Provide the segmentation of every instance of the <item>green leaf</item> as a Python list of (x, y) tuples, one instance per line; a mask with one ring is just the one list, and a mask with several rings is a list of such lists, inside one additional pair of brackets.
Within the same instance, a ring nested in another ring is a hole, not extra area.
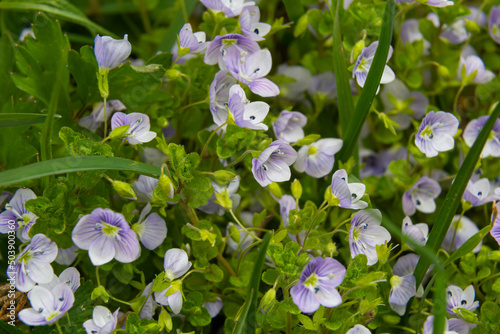
[[(47, 117), (47, 114), (27, 113), (9, 113), (5, 114), (0, 114), (0, 127), (8, 127), (24, 125), (30, 125), (44, 123)], [(55, 114), (52, 116), (57, 119), (60, 119), (62, 116)]]
[(318, 134), (311, 134), (301, 139), (296, 142), (296, 145), (301, 146), (305, 145), (309, 145), (321, 138), (322, 137)]
[(83, 46), (79, 53), (75, 50), (70, 50), (68, 54), (68, 67), (77, 84), (77, 91), (79, 99), (81, 100), (83, 104), (92, 103), (102, 100), (99, 92), (96, 74), (98, 70), (98, 65), (94, 54), (94, 50), (89, 46)]
[(237, 323), (232, 334), (255, 333), (255, 329), (257, 306), (257, 301), (261, 274), (265, 259), (267, 247), (272, 236), (272, 233), (267, 233), (263, 239), (259, 251), (257, 260), (254, 266), (250, 282), (248, 286), (246, 300), (241, 313), (237, 321)]
[(313, 323), (311, 319), (307, 316), (303, 314), (298, 314), (297, 316), (300, 322), (303, 324), (304, 328), (308, 329), (309, 330), (317, 330), (316, 326)]
[[(466, 187), (471, 177), (483, 148), (486, 141), (497, 119), (500, 115), (500, 103), (493, 111), (488, 120), (482, 129), (462, 164), (452, 185), (446, 196), (442, 206), (437, 215), (436, 219), (429, 236), (426, 246), (436, 255), (439, 249), (449, 228), (453, 218), (457, 210)], [(415, 270), (416, 286), (420, 284), (431, 263), (430, 259), (425, 257), (421, 257)]]
[(40, 162), (18, 168), (5, 171), (0, 173), (0, 186), (4, 186), (16, 184), (25, 181), (39, 178), (44, 176), (84, 171), (99, 170), (114, 170), (129, 171), (157, 178), (161, 175), (161, 171), (159, 167), (122, 158), (95, 156), (80, 156), (76, 157), (69, 157)]
[(176, 42), (177, 36), (184, 24), (188, 21), (189, 17), (193, 11), (197, 1), (195, 0), (184, 0), (181, 6), (185, 6), (180, 8), (174, 19), (171, 23), (169, 28), (159, 47), (159, 50), (166, 52), (170, 51)]
[(286, 11), (290, 20), (293, 21), (297, 22), (299, 19), (304, 13), (304, 8), (300, 0), (283, 0), (283, 2), (285, 6)]
[(488, 233), (492, 225), (488, 225), (471, 237), (463, 244), (448, 258), (444, 264), (445, 267), (452, 262), (464, 256), (472, 251), (481, 241)]
[[(371, 105), (379, 87), (389, 51), (393, 30), (395, 10), (395, 5), (394, 0), (388, 0), (384, 14), (379, 40), (379, 44), (376, 52), (360, 97), (353, 115), (346, 132), (344, 133), (343, 140), (344, 144), (339, 154), (340, 160), (346, 162), (351, 156), (355, 147), (364, 122), (370, 110)], [(350, 95), (350, 87), (349, 90), (341, 95), (338, 92), (338, 96)], [(339, 72), (336, 68), (335, 72)]]
[(0, 321), (0, 330), (2, 333), (9, 334), (24, 334), (24, 332), (18, 329), (18, 328), (3, 321)]

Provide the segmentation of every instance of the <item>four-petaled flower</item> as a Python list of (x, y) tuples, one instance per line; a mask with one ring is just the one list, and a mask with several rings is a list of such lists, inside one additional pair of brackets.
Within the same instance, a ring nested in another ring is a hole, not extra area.
[(420, 211), (424, 213), (430, 213), (435, 212), (436, 206), (434, 199), (438, 197), (441, 192), (441, 188), (438, 182), (425, 176), (419, 179), (410, 189), (403, 194), (402, 202), (405, 215), (410, 216), (415, 214), (416, 210)]
[(25, 205), (28, 200), (38, 198), (31, 189), (26, 188), (22, 188), (17, 190), (13, 197), (8, 204), (5, 205), (5, 210), (0, 215), (0, 233), (7, 233), (12, 230), (10, 226), (14, 226), (14, 229), (18, 231), (17, 235), (22, 241), (26, 241), (30, 240), (29, 231), (36, 221), (38, 217), (34, 214), (26, 209)]
[(343, 169), (342, 169), (335, 172), (332, 177), (331, 187), (327, 191), (328, 200), (330, 205), (337, 206), (348, 209), (363, 209), (367, 207), (368, 203), (361, 200), (367, 187), (362, 183), (348, 183), (348, 179), (347, 172)]
[(468, 184), (464, 193), (462, 199), (469, 202), (473, 207), (478, 206), (494, 201), (500, 200), (500, 193), (497, 194), (494, 190), (491, 195), (491, 185), (489, 180), (485, 178), (475, 181), (469, 180)]
[(243, 9), (240, 16), (239, 21), (241, 30), (245, 35), (251, 39), (256, 41), (260, 41), (264, 40), (263, 36), (265, 36), (271, 29), (271, 25), (266, 23), (259, 22), (260, 20), (260, 11), (258, 6), (250, 6)]
[(279, 182), (288, 181), (291, 176), (291, 172), (289, 166), (293, 164), (297, 158), (297, 152), (288, 144), (278, 140), (271, 143), (268, 148), (261, 152), (258, 158), (254, 158), (252, 161), (252, 172), (257, 182), (263, 187), (264, 187), (274, 182)]
[[(495, 78), (495, 74), (485, 68), (484, 62), (478, 56), (472, 55), (465, 58), (461, 57), (458, 71), (458, 75), (461, 79), (466, 81), (467, 83), (484, 84), (489, 82)], [(465, 77), (462, 77), (464, 73)]]
[(446, 311), (451, 315), (460, 315), (460, 309), (465, 309), (469, 311), (474, 312), (479, 306), (479, 302), (475, 301), (475, 294), (474, 285), (469, 285), (464, 291), (459, 287), (454, 285), (450, 285), (447, 289), (447, 304)]
[(110, 334), (116, 329), (118, 321), (118, 316), (119, 308), (113, 314), (104, 306), (95, 306), (93, 312), (93, 319), (88, 320), (83, 323), (83, 326), (88, 334)]
[(390, 280), (391, 288), (389, 295), (389, 302), (392, 309), (401, 316), (405, 314), (406, 310), (406, 306), (411, 297), (415, 296), (417, 292), (416, 287), (416, 280), (413, 273), (420, 257), (414, 254), (409, 254), (399, 258), (393, 268), (393, 275)]
[(130, 126), (126, 132), (124, 140), (128, 140), (129, 144), (135, 145), (144, 143), (148, 142), (152, 140), (156, 137), (156, 132), (150, 131), (150, 122), (149, 117), (145, 114), (139, 113), (135, 113), (125, 114), (121, 112), (117, 112), (112, 116), (111, 124), (112, 130), (121, 126), (128, 125)]
[[(371, 43), (368, 47), (364, 47), (356, 62), (353, 69), (353, 78), (355, 78), (359, 86), (364, 87), (368, 73), (371, 67), (376, 51), (378, 47), (378, 41)], [(380, 84), (386, 84), (391, 82), (395, 79), (395, 75), (392, 69), (387, 65), (386, 65), (384, 69)], [(392, 46), (390, 47), (388, 55), (386, 62), (387, 63), (391, 57), (393, 52)]]
[(307, 117), (299, 112), (283, 110), (279, 116), (273, 124), (273, 130), (277, 139), (285, 142), (292, 143), (296, 142), (304, 137), (304, 133), (303, 128), (307, 122)]
[(454, 137), (458, 130), (459, 122), (457, 118), (453, 114), (441, 111), (436, 112), (431, 110), (425, 117), (420, 124), (419, 129), (415, 137), (415, 145), (428, 157), (435, 157), (440, 152), (448, 151), (454, 148)]
[(321, 139), (309, 145), (305, 145), (300, 148), (294, 167), (299, 172), (305, 172), (312, 177), (319, 178), (329, 174), (332, 170), (334, 165), (335, 159), (334, 155), (339, 152), (342, 147), (343, 142), (341, 139), (331, 138), (324, 139)]
[(152, 208), (150, 203), (148, 203), (141, 212), (138, 222), (133, 225), (132, 228), (137, 234), (140, 240), (145, 247), (150, 250), (154, 250), (155, 249), (162, 244), (166, 237), (167, 233), (167, 227), (164, 219), (160, 217), (157, 213), (153, 213), (149, 214)]
[(245, 128), (257, 130), (267, 130), (268, 126), (262, 123), (269, 111), (269, 105), (266, 103), (261, 101), (251, 102), (247, 99), (244, 90), (237, 84), (231, 87), (229, 91), (229, 97), (227, 109), (229, 121), (233, 120), (236, 125)]
[[(403, 235), (408, 236), (408, 238), (412, 240), (416, 243), (423, 246), (426, 242), (428, 237), (429, 228), (427, 224), (421, 223), (414, 225), (413, 224), (410, 217), (406, 216), (403, 220), (402, 231)], [(410, 249), (414, 249), (410, 243), (407, 243), (407, 245)]]
[(128, 39), (128, 35), (124, 35), (124, 39), (118, 40), (114, 39), (109, 36), (102, 36), (97, 35), (95, 38), (95, 47), (94, 52), (100, 69), (108, 70), (108, 71), (113, 69), (123, 62), (131, 53), (131, 45)]
[(490, 11), (488, 24), (489, 30), (489, 34), (494, 41), (499, 44), (500, 44), (500, 6), (493, 6)]
[[(491, 156), (496, 157), (500, 157), (500, 119), (497, 119), (491, 132), (485, 144), (481, 153), (481, 158), (485, 158)], [(463, 136), (465, 142), (467, 146), (472, 147), (481, 130), (484, 126), (489, 118), (489, 116), (485, 115), (473, 120), (468, 123), (464, 131)]]
[[(467, 240), (478, 232), (480, 231), (476, 224), (472, 220), (465, 216), (455, 215), (446, 234), (441, 247), (445, 250), (449, 252), (454, 252), (464, 244)], [(482, 244), (482, 240), (473, 250), (474, 254), (480, 251)]]
[(294, 302), (303, 313), (310, 313), (314, 312), (322, 305), (330, 308), (338, 306), (342, 303), (342, 298), (336, 289), (343, 281), (346, 271), (345, 267), (339, 262), (332, 258), (315, 257), (308, 263), (301, 273), (299, 282), (289, 290)]
[(177, 64), (185, 64), (185, 62), (195, 56), (192, 54), (202, 54), (206, 50), (207, 46), (206, 40), (206, 36), (205, 32), (201, 31), (193, 33), (192, 29), (191, 24), (187, 23), (184, 25), (179, 33), (179, 43), (181, 48), (189, 49), (190, 54), (186, 54), (182, 56), (177, 59), (179, 55), (179, 45), (174, 44), (172, 51), (172, 58), (177, 60)]

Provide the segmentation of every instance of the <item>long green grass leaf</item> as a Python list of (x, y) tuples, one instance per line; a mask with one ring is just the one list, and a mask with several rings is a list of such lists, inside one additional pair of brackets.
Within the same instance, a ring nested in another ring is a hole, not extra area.
[(30, 2), (8, 1), (0, 1), (0, 9), (9, 10), (30, 11), (28, 10), (36, 11), (40, 11), (52, 14), (85, 27), (92, 33), (98, 33), (108, 35), (114, 38), (118, 38), (118, 36), (103, 27), (96, 24), (90, 20), (74, 6), (64, 1), (63, 3), (66, 7), (57, 7), (46, 3)]
[(304, 14), (304, 8), (300, 0), (283, 0), (284, 5), (289, 18), (292, 21), (297, 22), (300, 17)]
[[(0, 127), (10, 127), (24, 125), (32, 125), (46, 122), (47, 114), (28, 113), (5, 113), (0, 115)], [(57, 119), (62, 117), (60, 115), (54, 114), (53, 117)]]
[(395, 10), (395, 5), (394, 0), (388, 0), (385, 10), (379, 40), (379, 44), (376, 52), (360, 97), (351, 121), (343, 138), (344, 143), (339, 155), (341, 161), (346, 162), (352, 154), (356, 145), (360, 133), (364, 122), (370, 110), (374, 98), (378, 89), (386, 63), (392, 38)]
[(44, 161), (6, 171), (0, 173), (0, 186), (6, 186), (20, 183), (26, 181), (39, 178), (46, 176), (75, 172), (94, 170), (119, 170), (136, 172), (136, 173), (153, 177), (159, 177), (161, 171), (159, 167), (142, 163), (127, 159), (114, 157), (92, 156), (83, 156), (79, 157), (68, 157)]
[(460, 258), (473, 251), (476, 247), (489, 232), (491, 228), (491, 224), (485, 227), (471, 237), (463, 244), (446, 260), (445, 265), (446, 266), (452, 262)]
[(237, 323), (233, 331), (233, 334), (248, 334), (255, 333), (256, 325), (257, 300), (263, 265), (264, 265), (267, 247), (271, 238), (271, 233), (267, 233), (263, 239), (255, 265), (252, 274), (250, 282), (248, 287), (246, 300), (242, 311), (237, 321)]
[(173, 46), (176, 42), (177, 36), (184, 24), (187, 23), (187, 20), (193, 11), (195, 7), (197, 0), (180, 0), (184, 2), (178, 12), (171, 24), (168, 30), (159, 47), (159, 51), (170, 52)]

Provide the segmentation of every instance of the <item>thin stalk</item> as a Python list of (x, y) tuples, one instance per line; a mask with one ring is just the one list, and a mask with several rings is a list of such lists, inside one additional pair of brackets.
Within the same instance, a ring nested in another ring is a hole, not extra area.
[(225, 167), (223, 168), (225, 169), (229, 168), (237, 164), (243, 160), (245, 156), (249, 154), (249, 153), (258, 152), (255, 150), (249, 150), (245, 152), (238, 158), (238, 159), (229, 164)]
[(107, 99), (108, 98), (104, 97), (104, 105), (103, 109), (104, 113), (104, 136), (102, 137), (106, 138), (107, 136)]
[(63, 334), (63, 332), (59, 323), (59, 321), (56, 321), (55, 324), (59, 333), (62, 334)]
[(223, 266), (228, 272), (229, 274), (233, 276), (237, 276), (236, 272), (234, 271), (230, 265), (226, 260), (221, 254), (222, 253), (218, 252), (216, 257)]
[(208, 139), (203, 148), (200, 154), (200, 157), (203, 158), (204, 154), (207, 149), (209, 144), (213, 137), (219, 129), (220, 130), (223, 126), (227, 125), (227, 121), (226, 123), (224, 123), (214, 130)]
[(251, 236), (257, 240), (262, 241), (262, 239), (256, 236), (249, 231), (247, 229), (238, 219), (235, 215), (232, 209), (229, 211), (233, 218), (240, 227), (250, 236)]

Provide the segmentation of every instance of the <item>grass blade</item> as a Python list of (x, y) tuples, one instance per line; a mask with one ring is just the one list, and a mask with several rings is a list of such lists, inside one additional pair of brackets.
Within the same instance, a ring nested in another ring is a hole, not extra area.
[(446, 260), (445, 265), (446, 266), (452, 262), (464, 256), (474, 250), (481, 241), (489, 232), (491, 228), (491, 224), (482, 229), (470, 238), (461, 246)]
[(395, 10), (395, 5), (394, 0), (388, 0), (385, 10), (379, 40), (379, 44), (371, 66), (363, 89), (351, 121), (343, 138), (344, 143), (339, 155), (341, 161), (346, 162), (353, 152), (356, 145), (364, 122), (370, 110), (371, 105), (377, 92), (386, 63), (392, 38)]
[[(32, 125), (46, 122), (47, 114), (30, 113), (5, 113), (0, 115), (0, 127), (9, 127), (25, 125)], [(53, 117), (57, 119), (61, 118), (61, 115), (54, 114)]]
[(256, 325), (255, 313), (257, 312), (257, 301), (261, 275), (263, 266), (265, 261), (265, 257), (268, 245), (272, 235), (271, 233), (267, 233), (263, 239), (259, 252), (258, 257), (253, 270), (249, 286), (248, 287), (246, 300), (242, 311), (237, 321), (237, 323), (233, 331), (233, 334), (246, 334), (255, 333)]
[[(500, 104), (498, 104), (490, 116), (464, 160), (450, 189), (447, 194), (430, 233), (426, 245), (436, 254), (442, 243), (460, 203), (461, 199), (479, 158), (485, 143), (497, 119), (500, 115)], [(426, 258), (421, 258), (418, 263), (414, 273), (417, 283), (417, 287), (421, 283), (424, 276), (431, 263)]]
[(177, 39), (177, 36), (183, 26), (187, 21), (189, 17), (193, 11), (197, 1), (195, 0), (180, 0), (184, 2), (178, 12), (171, 24), (168, 30), (159, 47), (159, 51), (170, 52)]
[(68, 157), (39, 162), (18, 168), (5, 171), (0, 173), (0, 186), (6, 186), (20, 183), (26, 181), (52, 175), (91, 170), (120, 170), (136, 172), (136, 173), (153, 177), (159, 177), (161, 171), (159, 167), (142, 163), (127, 159), (114, 157), (92, 156), (80, 156), (78, 157)]
[(300, 17), (304, 14), (304, 8), (300, 0), (283, 0), (285, 7), (287, 13), (290, 20), (291, 21), (297, 22)]

